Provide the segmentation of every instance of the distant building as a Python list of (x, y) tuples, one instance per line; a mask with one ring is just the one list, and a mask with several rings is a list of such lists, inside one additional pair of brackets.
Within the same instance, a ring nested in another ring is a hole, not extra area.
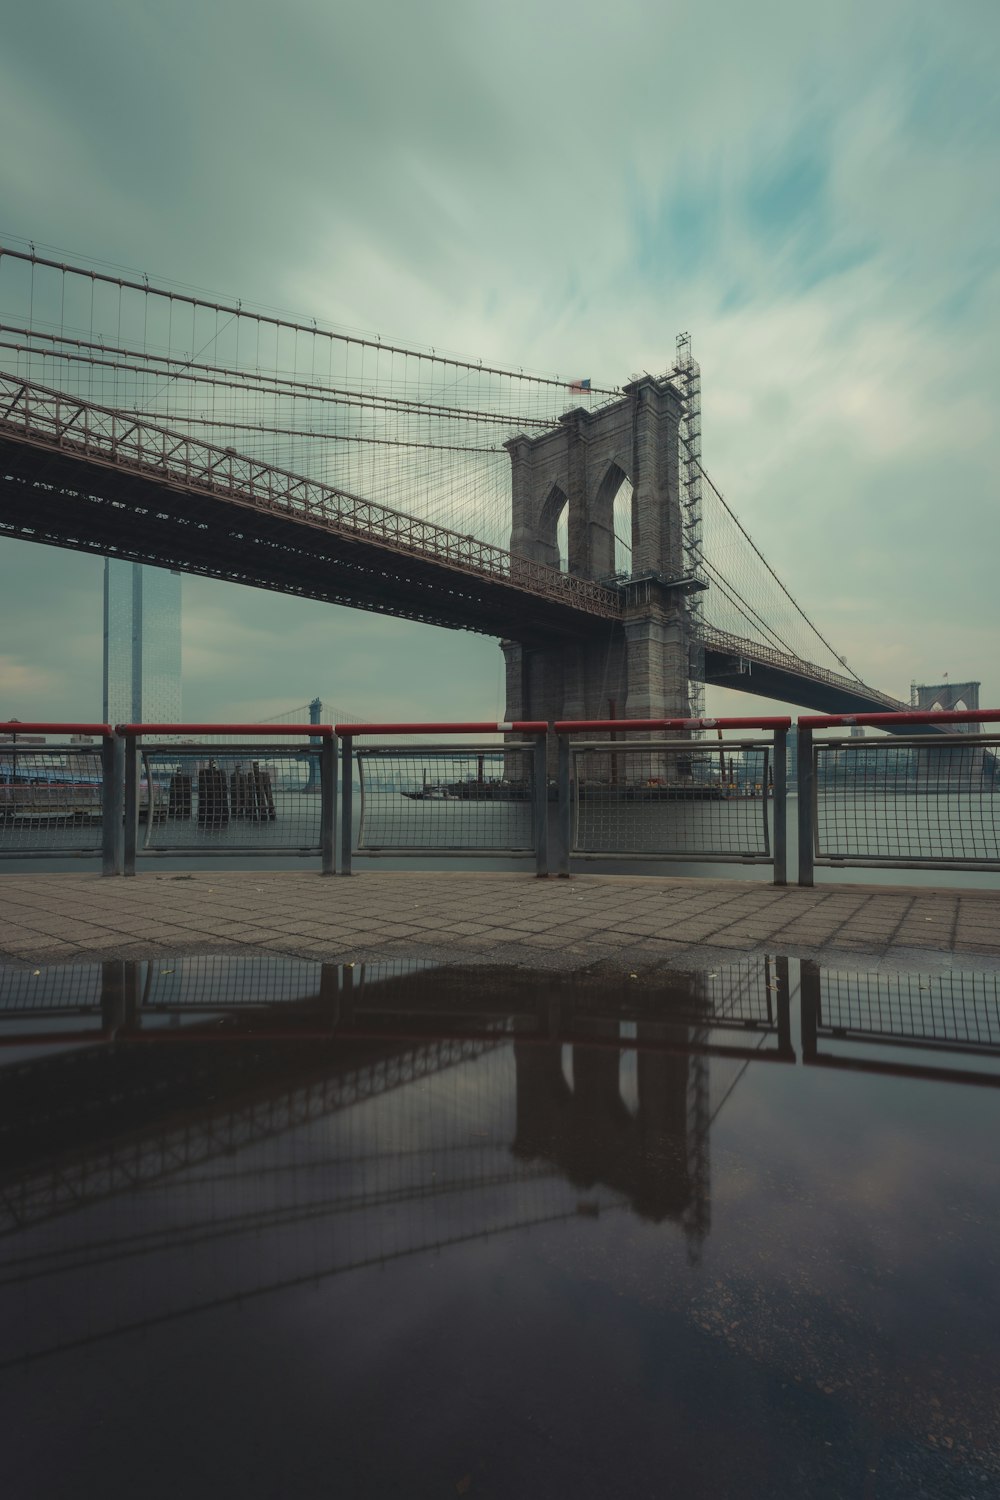
[(103, 720), (110, 723), (179, 722), (181, 718), (181, 577), (178, 572), (106, 558), (104, 580), (104, 667)]

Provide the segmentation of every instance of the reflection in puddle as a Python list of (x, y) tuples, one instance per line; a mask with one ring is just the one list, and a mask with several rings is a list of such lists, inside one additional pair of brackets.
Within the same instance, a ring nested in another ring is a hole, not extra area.
[[(150, 1434), (148, 1397), (163, 1370), (208, 1371), (252, 1426), (293, 1388), (302, 1411), (331, 1425), (357, 1492), (449, 1493), (469, 1473), (481, 1494), (643, 1492), (668, 1462), (684, 1495), (790, 1493), (805, 1472), (816, 1495), (849, 1494), (880, 1473), (892, 1495), (939, 1483), (942, 1462), (996, 1479), (998, 1440), (991, 1332), (998, 1309), (992, 1233), (1000, 1188), (991, 1146), (1000, 1069), (1000, 999), (994, 974), (823, 973), (814, 965), (755, 956), (707, 973), (617, 977), (443, 968), (411, 963), (316, 965), (278, 958), (200, 958), (0, 972), (0, 1290), (4, 1318), (3, 1397), (30, 1426), (52, 1381), (72, 1384), (79, 1430), (29, 1470), (43, 1491), (71, 1483), (60, 1457), (90, 1432), (100, 1403), (80, 1373), (97, 1359), (129, 1412), (113, 1461), (123, 1475)], [(287, 1452), (236, 1462), (231, 1488), (251, 1495), (288, 1491)], [(200, 1406), (190, 1422), (208, 1453), (221, 1445), (217, 1394)], [(296, 1481), (302, 1494), (316, 1487), (321, 1442), (311, 1427)], [(497, 1434), (512, 1422), (525, 1437), (512, 1445)]]

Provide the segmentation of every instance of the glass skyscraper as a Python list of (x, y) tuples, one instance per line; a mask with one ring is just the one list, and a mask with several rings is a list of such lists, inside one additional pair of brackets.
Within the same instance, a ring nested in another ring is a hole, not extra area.
[(173, 571), (109, 558), (105, 560), (104, 587), (104, 689), (103, 718), (106, 723), (179, 722), (181, 718), (181, 575)]

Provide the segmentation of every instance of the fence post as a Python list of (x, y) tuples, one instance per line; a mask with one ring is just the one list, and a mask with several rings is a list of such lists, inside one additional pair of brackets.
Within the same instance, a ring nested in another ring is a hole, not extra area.
[(778, 1047), (779, 1055), (794, 1060), (795, 1056), (791, 1038), (790, 1011), (790, 988), (789, 961), (787, 956), (778, 956), (775, 960), (775, 974), (777, 998), (776, 1003), (776, 1013), (778, 1033)]
[[(319, 753), (321, 829), (321, 874), (326, 875), (335, 873), (336, 867), (335, 859), (337, 816), (336, 805), (337, 797), (336, 776), (337, 742), (333, 734), (321, 739)], [(311, 770), (314, 763), (311, 756), (309, 763)]]
[(814, 883), (814, 850), (813, 835), (815, 787), (812, 728), (799, 722), (797, 733), (797, 764), (798, 786), (797, 812), (798, 822), (798, 885), (812, 887)]
[(347, 734), (342, 738), (341, 761), (341, 854), (339, 874), (347, 876), (352, 875), (353, 803), (353, 736)]
[(134, 876), (136, 872), (136, 861), (139, 809), (139, 751), (137, 739), (133, 736), (124, 738), (124, 819), (123, 875)]
[(784, 886), (787, 882), (787, 730), (779, 728), (774, 730), (773, 759), (773, 819), (774, 823), (773, 882), (775, 886)]
[(124, 964), (120, 961), (106, 961), (101, 964), (101, 1006), (102, 1030), (108, 1040), (113, 1040), (116, 1033), (124, 1023), (126, 1012), (124, 978)]
[(539, 733), (534, 736), (532, 791), (533, 798), (534, 836), (536, 867), (536, 877), (548, 877), (548, 799), (547, 776), (547, 733)]
[(102, 739), (102, 874), (106, 876), (120, 876), (122, 872), (124, 791), (123, 781), (124, 759), (124, 744), (117, 735), (111, 734)]
[(800, 998), (802, 1053), (803, 1063), (815, 1062), (817, 1055), (817, 1039), (818, 1027), (821, 1011), (821, 979), (819, 966), (813, 960), (802, 960), (800, 968)]
[(558, 732), (557, 799), (558, 854), (558, 876), (567, 879), (570, 874), (570, 862), (572, 831), (571, 785), (571, 750), (569, 736), (566, 732)]

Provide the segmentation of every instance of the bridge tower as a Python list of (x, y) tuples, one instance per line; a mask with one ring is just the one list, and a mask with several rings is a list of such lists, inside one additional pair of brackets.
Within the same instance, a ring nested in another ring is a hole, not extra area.
[[(507, 665), (507, 719), (686, 717), (689, 711), (689, 628), (687, 594), (703, 585), (685, 577), (686, 552), (680, 486), (679, 431), (684, 409), (681, 394), (669, 378), (646, 375), (624, 386), (621, 399), (593, 412), (578, 407), (565, 413), (553, 429), (532, 438), (520, 434), (506, 443), (512, 466), (512, 552), (555, 568), (561, 567), (557, 534), (561, 516), (566, 511), (568, 536), (567, 572), (619, 588), (623, 596), (623, 619), (593, 634), (559, 644), (502, 643)], [(631, 481), (631, 568), (626, 576), (615, 571), (614, 499), (625, 480)]]
[[(911, 707), (923, 711), (933, 711), (978, 710), (981, 683), (977, 681), (953, 682), (947, 680), (939, 684), (925, 684), (911, 683)], [(978, 733), (978, 726), (957, 726)]]

